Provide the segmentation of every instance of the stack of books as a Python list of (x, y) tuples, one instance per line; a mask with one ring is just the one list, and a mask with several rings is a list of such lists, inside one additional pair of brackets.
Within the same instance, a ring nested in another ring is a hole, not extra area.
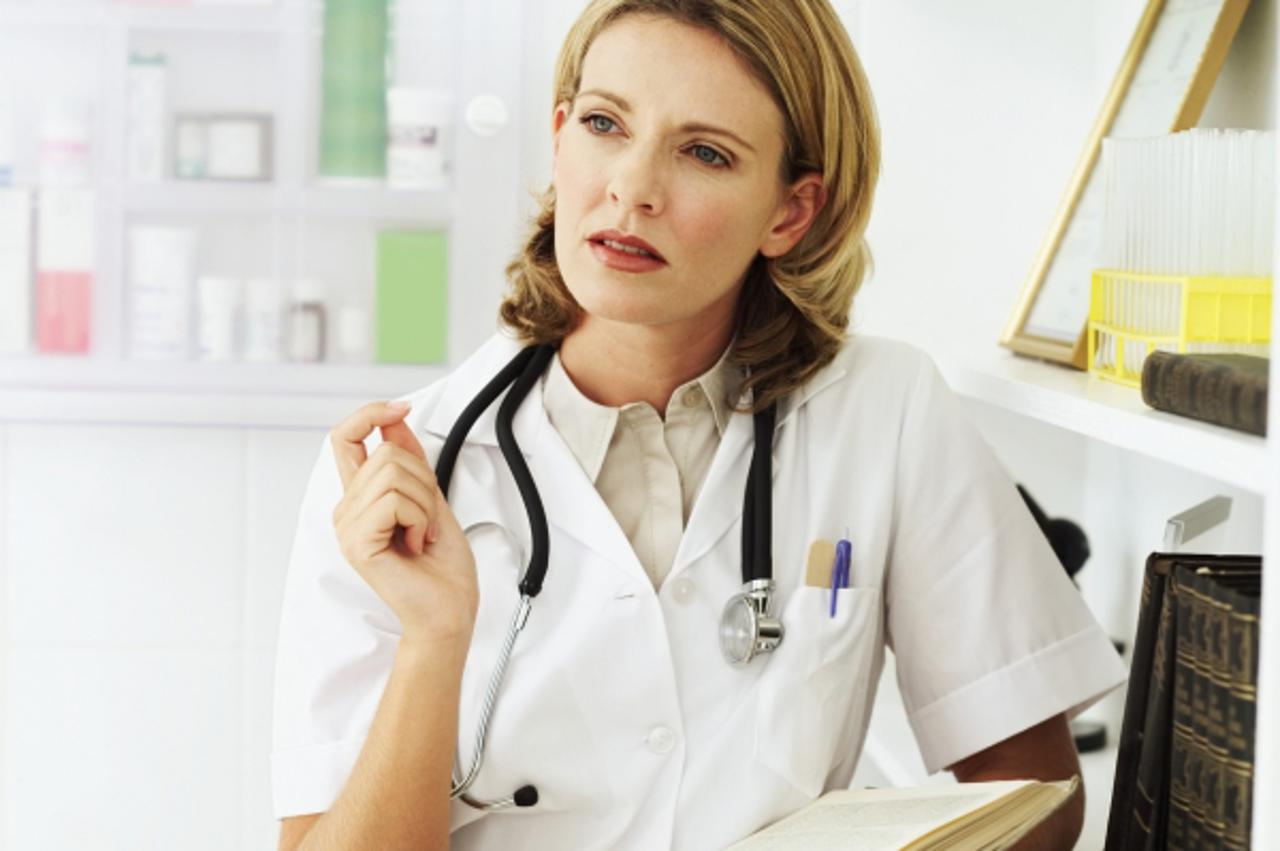
[(1154, 554), (1147, 561), (1130, 679), (1122, 725), (1106, 844), (1107, 851), (1126, 849), (1248, 848), (1250, 837), (1258, 656), (1261, 561), (1258, 557)]

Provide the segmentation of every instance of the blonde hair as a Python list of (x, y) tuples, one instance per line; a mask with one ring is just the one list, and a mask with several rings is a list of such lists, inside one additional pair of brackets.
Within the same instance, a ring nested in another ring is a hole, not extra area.
[[(789, 184), (808, 171), (821, 173), (826, 200), (808, 232), (788, 253), (775, 259), (758, 255), (750, 266), (740, 298), (736, 340), (729, 361), (749, 368), (743, 389), (752, 389), (754, 411), (793, 391), (831, 361), (844, 340), (851, 303), (872, 262), (865, 236), (880, 164), (879, 130), (869, 84), (845, 30), (826, 0), (592, 0), (568, 33), (557, 62), (553, 105), (574, 100), (580, 87), (583, 63), (590, 45), (607, 26), (632, 13), (664, 17), (717, 33), (769, 90), (784, 119), (785, 144), (779, 179)], [(555, 193), (551, 186), (539, 198), (540, 208), (525, 246), (506, 268), (511, 290), (500, 307), (501, 318), (525, 343), (558, 343), (577, 325), (582, 311), (564, 284), (554, 255)]]

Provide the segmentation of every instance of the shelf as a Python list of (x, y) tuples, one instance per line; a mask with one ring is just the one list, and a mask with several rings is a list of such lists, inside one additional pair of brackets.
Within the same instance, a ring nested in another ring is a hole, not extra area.
[(445, 187), (435, 190), (395, 190), (378, 185), (341, 187), (320, 185), (303, 189), (285, 188), (273, 183), (248, 183), (173, 180), (156, 183), (125, 183), (122, 206), (127, 213), (169, 215), (277, 216), (285, 215), (318, 218), (348, 218), (443, 229), (448, 227), (453, 206), (451, 194)]
[(282, 11), (279, 2), (255, 0), (232, 2), (195, 2), (167, 7), (158, 7), (144, 3), (132, 4), (124, 3), (54, 2), (25, 0), (0, 0), (0, 33), (22, 26), (33, 27), (52, 27), (72, 29), (99, 28), (110, 23), (119, 23), (132, 30), (147, 30), (244, 34), (274, 34), (282, 31)]
[(1069, 368), (1020, 357), (999, 349), (984, 354), (932, 354), (952, 389), (959, 394), (1127, 450), (1131, 450), (1264, 496), (1268, 489), (1266, 439), (1151, 409), (1142, 402), (1140, 392)]
[(442, 377), (447, 369), (442, 365), (146, 362), (94, 360), (90, 357), (0, 357), (0, 418), (7, 422), (103, 423), (260, 427), (329, 428), (363, 403), (405, 395)]

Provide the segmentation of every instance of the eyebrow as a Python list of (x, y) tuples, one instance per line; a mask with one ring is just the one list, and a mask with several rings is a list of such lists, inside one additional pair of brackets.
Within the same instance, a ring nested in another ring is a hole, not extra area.
[[(718, 134), (731, 138), (755, 154), (755, 148), (740, 136), (726, 129), (705, 123), (691, 122), (684, 124), (678, 129), (683, 132), (706, 132)], [(632, 108), (628, 101), (620, 96), (601, 89), (590, 89), (579, 92), (577, 96), (595, 95), (611, 101), (618, 105), (622, 110), (630, 112)]]

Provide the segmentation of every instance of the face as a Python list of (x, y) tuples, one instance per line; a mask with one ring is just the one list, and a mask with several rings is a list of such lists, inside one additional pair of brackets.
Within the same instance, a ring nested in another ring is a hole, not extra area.
[[(585, 57), (580, 88), (575, 100), (557, 105), (554, 117), (555, 250), (559, 268), (570, 292), (588, 315), (622, 323), (658, 326), (675, 324), (693, 334), (731, 321), (747, 270), (758, 253), (778, 257), (798, 242), (820, 206), (821, 179), (811, 174), (788, 186), (779, 178), (784, 144), (782, 115), (765, 88), (714, 34), (667, 19), (632, 15), (615, 22), (598, 35)], [(644, 244), (628, 250), (617, 242)]]

